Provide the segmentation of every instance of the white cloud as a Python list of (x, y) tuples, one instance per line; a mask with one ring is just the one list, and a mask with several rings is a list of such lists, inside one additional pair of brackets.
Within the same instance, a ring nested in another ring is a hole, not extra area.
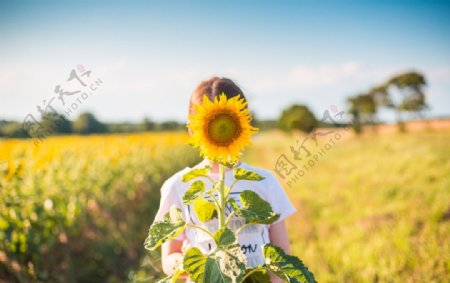
[(338, 83), (341, 81), (354, 78), (360, 76), (362, 69), (362, 63), (354, 61), (349, 61), (341, 64), (313, 66), (304, 66), (302, 65), (294, 67), (287, 75), (287, 82), (294, 86), (301, 87), (311, 87), (328, 85)]

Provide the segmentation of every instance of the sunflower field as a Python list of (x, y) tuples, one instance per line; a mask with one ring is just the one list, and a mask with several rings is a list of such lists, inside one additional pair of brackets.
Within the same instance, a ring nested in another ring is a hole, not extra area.
[(0, 281), (13, 282), (125, 282), (133, 277), (133, 270), (145, 257), (143, 242), (159, 204), (159, 189), (163, 181), (175, 172), (198, 161), (198, 154), (186, 144), (187, 134), (183, 133), (144, 134), (77, 137), (50, 137), (37, 147), (31, 140), (5, 140), (0, 142)]
[[(164, 180), (180, 169), (199, 162), (198, 152), (186, 144), (188, 137), (186, 133), (147, 133), (131, 135), (49, 137), (37, 148), (31, 140), (0, 140), (0, 282), (156, 282), (156, 278), (163, 278), (157, 252), (150, 254), (144, 249), (143, 243), (159, 203), (159, 190)], [(359, 137), (348, 134), (329, 148), (324, 155), (297, 180), (288, 185), (289, 177), (279, 179), (298, 211), (287, 222), (292, 253), (300, 257), (314, 274), (318, 282), (447, 282), (450, 271), (450, 166), (449, 130), (443, 130), (375, 134), (367, 133)], [(254, 144), (245, 151), (244, 162), (274, 171), (277, 159), (283, 154), (291, 158), (290, 146), (296, 146), (296, 141), (305, 137), (299, 134), (290, 135), (275, 131), (258, 133), (254, 138)], [(311, 145), (312, 154), (321, 149), (329, 137), (318, 137), (318, 148)], [(300, 168), (308, 158), (293, 162)]]

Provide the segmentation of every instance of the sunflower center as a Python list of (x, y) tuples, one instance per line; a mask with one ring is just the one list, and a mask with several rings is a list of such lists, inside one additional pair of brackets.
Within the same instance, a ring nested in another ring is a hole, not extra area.
[(221, 146), (225, 146), (231, 143), (235, 139), (239, 136), (241, 130), (239, 122), (237, 118), (231, 115), (223, 113), (214, 116), (209, 122), (207, 126), (209, 137), (214, 144)]

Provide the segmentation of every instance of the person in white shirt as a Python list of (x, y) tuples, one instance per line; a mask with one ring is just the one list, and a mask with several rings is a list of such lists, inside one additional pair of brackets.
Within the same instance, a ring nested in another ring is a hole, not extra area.
[[(271, 243), (282, 248), (288, 255), (290, 251), (288, 236), (284, 220), (295, 212), (296, 210), (276, 178), (270, 171), (254, 167), (240, 160), (235, 166), (255, 172), (265, 178), (259, 182), (241, 180), (233, 186), (230, 196), (239, 204), (239, 194), (244, 190), (252, 190), (271, 205), (274, 212), (280, 215), (277, 221), (269, 225), (261, 224), (249, 226), (240, 232), (237, 239), (247, 260), (247, 267), (254, 267), (264, 264), (264, 260), (261, 247), (267, 243)], [(191, 205), (183, 205), (182, 197), (194, 180), (189, 182), (182, 182), (182, 176), (194, 168), (202, 168), (209, 164), (212, 168), (209, 177), (217, 181), (219, 177), (218, 163), (205, 159), (192, 168), (187, 167), (175, 174), (165, 181), (161, 189), (161, 196), (160, 207), (153, 221), (160, 221), (173, 204), (182, 210), (184, 219), (189, 221), (212, 232), (216, 231), (218, 227), (218, 219), (214, 218), (204, 223), (199, 221)], [(205, 254), (215, 249), (215, 243), (206, 233), (194, 228), (187, 228), (183, 233), (162, 245), (162, 260), (163, 270), (167, 275), (171, 275), (177, 267), (182, 266), (183, 256), (183, 251), (190, 247), (197, 247)], [(238, 95), (245, 98), (240, 88), (230, 79), (213, 77), (198, 86), (191, 96), (189, 113), (193, 113), (195, 109), (193, 105), (201, 102), (204, 94), (212, 101), (222, 92), (226, 94), (228, 99)], [(244, 224), (243, 219), (234, 215), (227, 226), (234, 231)], [(226, 186), (230, 186), (234, 182), (233, 169), (228, 169), (225, 173)], [(275, 276), (271, 275), (272, 282), (283, 282)], [(186, 282), (191, 282), (188, 277)], [(231, 211), (230, 207), (227, 214)]]

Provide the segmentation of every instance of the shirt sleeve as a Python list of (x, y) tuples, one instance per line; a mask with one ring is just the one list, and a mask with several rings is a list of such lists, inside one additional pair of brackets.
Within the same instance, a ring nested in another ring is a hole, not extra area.
[[(161, 196), (159, 208), (155, 216), (154, 221), (161, 221), (166, 213), (169, 212), (171, 206), (174, 205), (183, 211), (183, 207), (180, 199), (176, 191), (176, 182), (171, 178), (166, 180), (161, 188)], [(183, 241), (186, 237), (185, 233), (184, 231), (174, 238), (175, 240)]]
[(270, 195), (269, 202), (271, 205), (274, 212), (280, 215), (279, 219), (271, 224), (275, 224), (280, 222), (297, 211), (297, 210), (290, 200), (288, 196), (283, 188), (277, 179), (274, 175), (270, 173), (269, 184)]

